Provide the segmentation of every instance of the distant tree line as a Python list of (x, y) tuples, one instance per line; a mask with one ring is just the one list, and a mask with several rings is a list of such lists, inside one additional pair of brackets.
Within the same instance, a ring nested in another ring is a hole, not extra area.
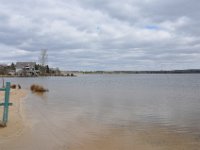
[(168, 70), (152, 71), (81, 71), (78, 73), (89, 74), (187, 74), (192, 73), (192, 74), (196, 73), (200, 73), (200, 69), (188, 69), (184, 70)]
[(38, 70), (40, 73), (40, 75), (61, 75), (61, 70), (60, 72), (59, 68), (54, 68), (56, 69), (49, 68), (49, 65), (43, 65), (45, 66), (38, 64), (35, 65), (35, 70)]
[(5, 75), (9, 74), (9, 71), (14, 70), (16, 70), (16, 67), (14, 63), (11, 63), (11, 65), (0, 65), (0, 73), (1, 75)]

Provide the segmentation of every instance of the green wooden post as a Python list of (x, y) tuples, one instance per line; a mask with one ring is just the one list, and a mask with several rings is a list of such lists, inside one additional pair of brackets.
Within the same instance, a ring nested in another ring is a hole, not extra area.
[(0, 106), (4, 106), (3, 115), (3, 119), (0, 125), (1, 126), (6, 126), (7, 121), (8, 123), (8, 118), (9, 106), (13, 104), (11, 103), (9, 103), (10, 89), (10, 82), (6, 82), (6, 88), (0, 88), (0, 91), (5, 91), (5, 97), (3, 98), (5, 98), (3, 103), (0, 103)]
[(4, 107), (3, 120), (3, 124), (5, 124), (5, 126), (8, 120), (8, 116), (9, 106), (9, 102), (10, 88), (10, 82), (6, 82), (5, 98)]

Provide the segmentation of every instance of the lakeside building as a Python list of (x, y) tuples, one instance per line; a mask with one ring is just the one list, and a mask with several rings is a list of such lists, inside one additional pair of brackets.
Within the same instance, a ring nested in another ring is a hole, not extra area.
[(35, 68), (36, 62), (17, 62), (16, 65), (16, 75), (19, 76), (38, 76), (38, 72), (39, 74), (38, 70), (35, 70)]
[(59, 69), (60, 68), (49, 68), (49, 66), (48, 65), (44, 66), (41, 65), (36, 63), (37, 62), (16, 62), (16, 64), (12, 63), (9, 65), (4, 64), (0, 64), (0, 75), (9, 76), (16, 76), (27, 77), (44, 76), (63, 76), (63, 75)]

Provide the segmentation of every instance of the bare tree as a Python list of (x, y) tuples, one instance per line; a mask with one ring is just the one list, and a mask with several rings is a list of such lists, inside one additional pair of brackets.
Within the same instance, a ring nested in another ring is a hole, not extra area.
[(42, 49), (40, 55), (39, 59), (41, 66), (40, 70), (42, 75), (46, 74), (45, 73), (45, 66), (47, 63), (48, 57), (47, 50), (46, 49)]
[(48, 58), (47, 50), (46, 49), (42, 49), (41, 52), (39, 59), (41, 65), (44, 66), (47, 64)]

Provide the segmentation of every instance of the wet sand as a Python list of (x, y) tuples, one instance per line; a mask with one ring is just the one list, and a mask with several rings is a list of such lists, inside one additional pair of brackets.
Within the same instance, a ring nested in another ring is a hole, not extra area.
[[(23, 111), (23, 107), (21, 102), (23, 98), (27, 95), (27, 91), (26, 90), (18, 89), (11, 89), (10, 96), (10, 102), (14, 103), (13, 104), (13, 106), (10, 106), (9, 111), (9, 116), (8, 120), (7, 127), (0, 127), (0, 143), (5, 142), (3, 141), (8, 140), (12, 137), (19, 136), (22, 132), (24, 128), (24, 119), (23, 115), (24, 115)], [(3, 101), (4, 97), (4, 92), (0, 92), (0, 100)], [(0, 107), (0, 113), (1, 117), (0, 119), (2, 119), (3, 113), (3, 107)]]

